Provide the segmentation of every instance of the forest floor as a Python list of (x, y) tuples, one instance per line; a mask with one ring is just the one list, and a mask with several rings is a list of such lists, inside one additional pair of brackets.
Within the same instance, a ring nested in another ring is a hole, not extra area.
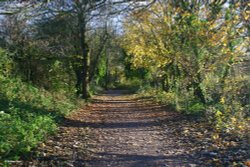
[(225, 138), (222, 141), (219, 136), (218, 139), (211, 139), (215, 134), (210, 126), (206, 123), (192, 117), (188, 117), (172, 110), (167, 106), (157, 104), (147, 99), (139, 99), (134, 96), (121, 91), (108, 91), (101, 95), (95, 96), (91, 104), (90, 104), (80, 111), (73, 114), (64, 120), (60, 126), (57, 134), (43, 143), (35, 150), (38, 154), (31, 159), (25, 162), (19, 162), (26, 166), (49, 166), (78, 167), (82, 166), (91, 167), (150, 167), (185, 166), (189, 167), (214, 166), (248, 166), (249, 154), (249, 143), (236, 137)]

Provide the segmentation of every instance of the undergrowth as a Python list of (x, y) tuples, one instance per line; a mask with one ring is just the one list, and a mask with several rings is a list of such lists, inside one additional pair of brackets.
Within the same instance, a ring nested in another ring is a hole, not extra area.
[[(193, 91), (187, 92), (183, 92), (178, 95), (174, 91), (166, 92), (161, 89), (154, 88), (150, 87), (143, 87), (137, 92), (137, 96), (142, 97), (149, 97), (157, 103), (166, 104), (175, 109), (175, 110), (187, 115), (199, 117), (211, 124), (213, 127), (214, 131), (230, 134), (237, 135), (237, 137), (246, 138), (249, 134), (249, 127), (250, 129), (249, 120), (249, 102), (246, 100), (250, 100), (245, 96), (247, 95), (240, 92), (241, 87), (239, 83), (237, 84), (237, 80), (234, 80), (234, 83), (227, 81), (229, 85), (225, 87), (219, 101), (214, 101), (204, 104), (198, 101), (193, 95)], [(243, 82), (243, 80), (238, 79), (238, 82)], [(211, 95), (207, 94), (207, 98)]]
[(205, 106), (201, 103), (199, 102), (189, 93), (181, 97), (177, 97), (175, 93), (176, 92), (167, 92), (160, 89), (149, 87), (143, 88), (141, 88), (137, 93), (138, 96), (143, 97), (149, 97), (157, 103), (166, 104), (171, 107), (178, 111), (186, 114), (189, 115), (201, 116), (204, 115)]
[(68, 114), (76, 108), (76, 103), (72, 100), (63, 95), (56, 95), (56, 96), (52, 93), (46, 91), (35, 87), (30, 84), (22, 82), (20, 79), (16, 79), (7, 77), (0, 75), (0, 160), (2, 161), (7, 159), (10, 160), (18, 160), (21, 156), (24, 158), (29, 155), (29, 152), (40, 142), (44, 140), (47, 136), (52, 134), (56, 132), (56, 123), (59, 118)]

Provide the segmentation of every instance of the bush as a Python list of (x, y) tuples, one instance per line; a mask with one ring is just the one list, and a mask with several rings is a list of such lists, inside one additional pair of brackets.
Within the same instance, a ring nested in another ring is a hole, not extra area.
[(56, 125), (54, 120), (49, 116), (37, 116), (33, 114), (26, 115), (25, 119), (19, 115), (23, 111), (18, 108), (12, 108), (11, 111), (15, 111), (16, 113), (8, 114), (1, 110), (0, 119), (0, 159), (6, 158), (11, 159), (18, 159), (20, 155), (24, 156), (28, 154), (31, 150), (34, 147), (40, 142), (48, 135), (53, 133), (56, 129)]
[(11, 71), (13, 67), (13, 63), (9, 57), (6, 51), (0, 48), (0, 75), (6, 76), (10, 75)]
[(55, 94), (37, 88), (29, 84), (23, 82), (19, 79), (15, 79), (7, 77), (0, 75), (0, 117), (0, 159), (18, 159), (21, 155), (23, 156), (27, 155), (30, 150), (35, 147), (38, 143), (42, 141), (49, 135), (56, 131), (56, 119), (67, 114), (74, 109), (76, 105), (73, 101), (62, 95), (61, 97), (57, 96), (52, 96)]
[(132, 93), (133, 93), (139, 90), (140, 86), (143, 84), (142, 81), (136, 78), (132, 78), (130, 79), (124, 79), (120, 82), (119, 83), (115, 83), (113, 86), (113, 88), (118, 89), (124, 89), (128, 90)]
[(185, 112), (188, 114), (195, 115), (203, 115), (205, 110), (205, 105), (199, 102), (194, 102), (196, 103), (190, 104), (191, 105), (187, 108), (189, 109)]
[(167, 104), (171, 105), (175, 105), (175, 94), (172, 92), (167, 92), (163, 91), (160, 89), (151, 88), (150, 86), (145, 86), (147, 87), (142, 87), (138, 90), (137, 94), (140, 96), (145, 97), (149, 97), (153, 99), (155, 101), (159, 103)]
[(237, 77), (233, 78), (229, 78), (225, 80), (225, 84), (221, 95), (219, 101), (215, 104), (209, 106), (206, 112), (207, 112), (207, 116), (209, 117), (210, 122), (214, 124), (217, 129), (220, 130), (230, 133), (232, 133), (237, 134), (241, 136), (245, 134), (246, 134), (250, 127), (248, 122), (249, 120), (249, 105), (248, 98), (249, 92), (247, 92), (250, 88), (249, 78), (247, 77)]
[(67, 114), (75, 108), (75, 105), (73, 101), (62, 94), (60, 96), (56, 96), (51, 93), (41, 89), (39, 89), (35, 87), (30, 84), (24, 83), (19, 79), (8, 78), (6, 77), (0, 76), (0, 92), (11, 102), (16, 102), (30, 105), (30, 107), (35, 108), (39, 108), (48, 111), (53, 112), (55, 112), (51, 114), (63, 115), (62, 116)]

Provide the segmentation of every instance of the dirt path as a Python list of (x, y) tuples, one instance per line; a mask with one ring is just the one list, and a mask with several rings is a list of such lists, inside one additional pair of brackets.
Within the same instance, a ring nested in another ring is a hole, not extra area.
[[(90, 123), (91, 130), (98, 138), (92, 144), (93, 154), (90, 160), (86, 162), (86, 166), (112, 166), (116, 167), (121, 166), (135, 167), (158, 166), (182, 166), (194, 164), (190, 155), (185, 154), (185, 150), (181, 146), (179, 142), (178, 145), (176, 139), (170, 134), (171, 129), (167, 129), (162, 126), (162, 121), (166, 119), (173, 119), (176, 117), (176, 113), (167, 112), (165, 107), (157, 105), (143, 103), (133, 99), (129, 96), (121, 96), (117, 95), (117, 92), (108, 92), (109, 96), (106, 95), (97, 97), (94, 101), (92, 108), (92, 117), (99, 117), (100, 120), (96, 122)], [(101, 121), (101, 125), (97, 124)]]
[(212, 166), (223, 166), (218, 160), (223, 158), (228, 161), (231, 161), (227, 156), (226, 159), (222, 156), (218, 157), (218, 152), (212, 150), (218, 150), (217, 145), (212, 142), (208, 132), (209, 127), (202, 127), (199, 122), (192, 119), (188, 119), (175, 112), (171, 111), (168, 107), (160, 105), (154, 104), (152, 102), (133, 98), (131, 95), (123, 95), (121, 91), (110, 91), (102, 95), (95, 97), (90, 105), (83, 110), (74, 114), (68, 118), (65, 119), (64, 123), (60, 126), (59, 133), (43, 144), (37, 150), (38, 154), (36, 160), (23, 166), (47, 166), (78, 167), (82, 166), (91, 167), (164, 167), (172, 166), (174, 167), (183, 166), (191, 167)]

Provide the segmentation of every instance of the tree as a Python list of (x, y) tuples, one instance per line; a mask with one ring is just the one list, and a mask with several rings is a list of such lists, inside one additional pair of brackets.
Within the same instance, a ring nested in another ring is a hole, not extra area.
[[(154, 4), (149, 10), (137, 11), (130, 15), (125, 24), (124, 47), (130, 55), (134, 55), (132, 61), (135, 67), (147, 67), (151, 72), (162, 71), (159, 75), (167, 77), (167, 80), (171, 82), (176, 92), (179, 92), (180, 87), (187, 89), (192, 89), (194, 94), (200, 102), (206, 104), (206, 99), (202, 84), (207, 74), (212, 71), (221, 78), (221, 86), (223, 85), (223, 81), (229, 74), (229, 69), (233, 63), (238, 62), (237, 58), (241, 53), (236, 49), (242, 47), (243, 42), (239, 41), (243, 38), (234, 32), (239, 28), (240, 20), (238, 19), (236, 10), (232, 12), (233, 7), (223, 7), (224, 1), (220, 3), (210, 2), (212, 3), (200, 3), (194, 0), (195, 3), (180, 1), (180, 3), (174, 2), (163, 3), (163, 1), (158, 1), (158, 3)], [(227, 12), (223, 13), (222, 8)], [(219, 70), (224, 72), (218, 72)]]

